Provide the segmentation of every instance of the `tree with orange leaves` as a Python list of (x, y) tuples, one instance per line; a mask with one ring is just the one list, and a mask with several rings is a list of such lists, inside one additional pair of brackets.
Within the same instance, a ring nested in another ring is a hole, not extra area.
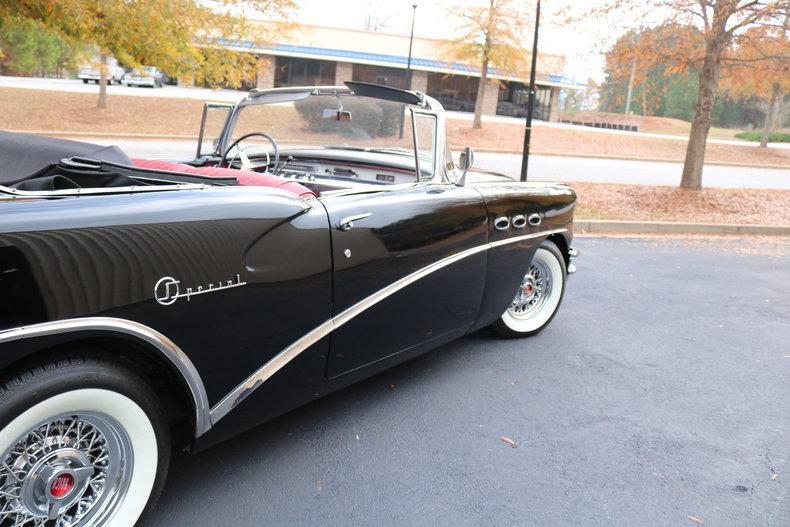
[(473, 128), (482, 128), (482, 114), (483, 102), (488, 81), (489, 68), (495, 67), (510, 73), (521, 73), (529, 68), (530, 53), (523, 45), (527, 32), (526, 20), (531, 18), (524, 0), (487, 0), (484, 5), (479, 6), (459, 5), (449, 10), (456, 23), (456, 36), (446, 43), (442, 52), (450, 62), (472, 63), (480, 65), (480, 73), (474, 113)]
[[(702, 36), (696, 28), (677, 24), (667, 25), (631, 31), (619, 38), (606, 55), (606, 67), (609, 87), (608, 100), (618, 106), (623, 105), (623, 92), (611, 93), (612, 83), (622, 90), (621, 83), (628, 78), (627, 99), (625, 105), (627, 114), (631, 106), (631, 96), (636, 87), (641, 94), (643, 115), (655, 115), (660, 109), (667, 86), (666, 79), (678, 74), (684, 74), (700, 66), (692, 58), (698, 55), (702, 45)], [(693, 48), (697, 52), (689, 53)]]
[(670, 49), (651, 48), (642, 50), (650, 55), (658, 54), (664, 57), (668, 65), (684, 65), (695, 64), (699, 83), (696, 106), (687, 148), (681, 183), (682, 188), (701, 189), (703, 168), (707, 137), (710, 129), (713, 106), (723, 67), (734, 40), (744, 33), (756, 27), (772, 27), (786, 31), (789, 24), (790, 0), (601, 0), (597, 5), (586, 12), (579, 18), (589, 24), (589, 18), (608, 19), (616, 18), (632, 20), (635, 25), (661, 25), (676, 24), (698, 30), (702, 38), (699, 46), (692, 40)]
[(106, 108), (107, 59), (111, 55), (127, 66), (157, 66), (172, 75), (197, 74), (204, 78), (223, 81), (238, 86), (245, 72), (249, 74), (255, 67), (255, 57), (247, 53), (233, 53), (219, 43), (222, 39), (265, 38), (248, 23), (244, 13), (265, 14), (276, 20), (285, 20), (297, 6), (293, 0), (216, 0), (209, 2), (192, 0), (0, 0), (0, 23), (4, 20), (20, 21), (31, 20), (73, 41), (95, 48), (100, 58), (99, 108)]
[(737, 38), (733, 49), (726, 61), (726, 66), (723, 70), (722, 87), (733, 95), (745, 98), (756, 98), (760, 101), (757, 107), (765, 116), (760, 143), (760, 147), (766, 147), (771, 133), (776, 125), (782, 104), (786, 95), (790, 94), (790, 42), (788, 30), (774, 27), (755, 27)]

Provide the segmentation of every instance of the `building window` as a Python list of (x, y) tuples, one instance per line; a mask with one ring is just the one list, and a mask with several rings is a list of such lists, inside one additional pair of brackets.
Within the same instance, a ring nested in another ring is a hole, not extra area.
[[(527, 112), (529, 93), (529, 87), (523, 83), (517, 82), (507, 82), (500, 86), (499, 97), (497, 108), (497, 115), (502, 115), (518, 117), (525, 117)], [(533, 118), (546, 121), (550, 120), (551, 108), (551, 96), (552, 88), (538, 86), (536, 92), (535, 106)]]
[(428, 78), (426, 91), (428, 95), (438, 100), (446, 110), (455, 111), (473, 112), (475, 105), (479, 80), (478, 78), (459, 75), (455, 75), (436, 73), (429, 73)]
[(274, 87), (301, 86), (328, 85), (334, 85), (335, 81), (335, 73), (336, 63), (331, 61), (327, 61), (286, 57), (280, 57), (276, 57), (275, 70)]
[(407, 71), (403, 69), (385, 67), (361, 64), (354, 64), (352, 76), (353, 81), (370, 83), (382, 85), (400, 89), (407, 89)]

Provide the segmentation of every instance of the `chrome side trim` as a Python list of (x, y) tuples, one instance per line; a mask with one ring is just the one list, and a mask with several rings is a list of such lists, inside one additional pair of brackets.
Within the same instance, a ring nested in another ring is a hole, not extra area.
[(333, 320), (329, 319), (303, 336), (276, 355), (229, 393), (212, 408), (209, 413), (211, 425), (215, 424), (252, 393), (263, 383), (305, 350), (327, 335), (334, 329)]
[(320, 325), (303, 336), (276, 355), (229, 393), (210, 410), (211, 425), (215, 424), (232, 410), (261, 385), (301, 353), (324, 337), (348, 322), (369, 308), (411, 284), (432, 273), (470, 256), (494, 248), (524, 240), (543, 237), (568, 231), (563, 228), (522, 235), (488, 243), (465, 250), (445, 258), (418, 270), (398, 280), (358, 302)]
[(211, 185), (200, 183), (178, 183), (171, 185), (154, 185), (148, 186), (142, 185), (132, 186), (68, 189), (40, 191), (26, 191), (0, 185), (0, 193), (8, 194), (12, 197), (29, 198), (39, 198), (69, 196), (94, 195), (119, 194), (150, 192), (167, 192), (181, 190), (199, 190), (211, 187)]
[(0, 331), (0, 344), (22, 339), (82, 331), (107, 331), (121, 333), (136, 337), (150, 344), (160, 351), (162, 355), (175, 365), (183, 379), (189, 387), (195, 406), (195, 437), (199, 437), (211, 427), (209, 416), (209, 404), (204, 385), (200, 376), (192, 362), (180, 348), (164, 335), (149, 327), (129, 320), (107, 317), (88, 317), (47, 322)]

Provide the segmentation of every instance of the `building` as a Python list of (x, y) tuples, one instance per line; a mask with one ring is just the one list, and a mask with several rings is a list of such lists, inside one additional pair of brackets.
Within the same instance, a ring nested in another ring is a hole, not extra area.
[[(259, 67), (255, 87), (262, 88), (313, 85), (338, 85), (350, 80), (376, 83), (406, 89), (408, 82), (407, 72), (409, 36), (379, 32), (316, 26), (300, 26), (287, 34), (284, 42), (262, 45), (249, 41), (218, 41), (222, 45), (237, 51), (252, 53), (259, 57)], [(479, 82), (479, 66), (441, 61), (443, 40), (414, 37), (412, 57), (412, 89), (421, 91), (440, 101), (446, 109), (451, 111), (474, 112)], [(559, 115), (559, 97), (561, 89), (580, 89), (584, 86), (562, 76), (565, 60), (562, 55), (539, 53), (535, 118), (556, 121)], [(492, 68), (489, 72), (489, 84), (485, 90), (483, 110), (484, 115), (525, 116), (528, 97), (528, 79), (518, 78)], [(261, 23), (262, 31), (266, 31), (268, 25)]]

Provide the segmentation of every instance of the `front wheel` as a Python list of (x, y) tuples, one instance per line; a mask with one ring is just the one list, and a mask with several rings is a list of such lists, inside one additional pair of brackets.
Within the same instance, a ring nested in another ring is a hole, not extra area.
[(540, 332), (549, 324), (559, 309), (564, 292), (567, 273), (565, 261), (561, 253), (555, 244), (546, 239), (539, 247), (516, 292), (513, 300), (503, 315), (489, 327), (495, 335), (505, 338), (515, 338), (531, 336)]
[(154, 393), (138, 375), (111, 362), (91, 357), (76, 357), (51, 362), (10, 377), (0, 391), (0, 525), (22, 525), (100, 527), (133, 527), (161, 491), (170, 455), (169, 432), (161, 407)]

